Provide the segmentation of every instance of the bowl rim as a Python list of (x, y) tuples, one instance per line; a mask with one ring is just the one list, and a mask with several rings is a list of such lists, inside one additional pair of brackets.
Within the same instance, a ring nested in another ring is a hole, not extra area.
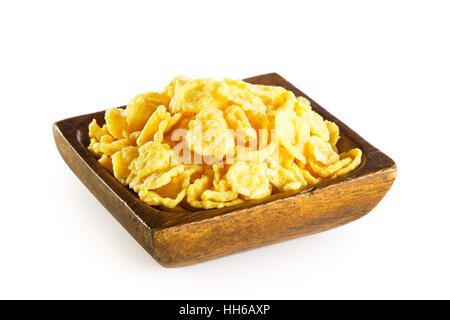
[(326, 180), (312, 187), (297, 191), (276, 194), (261, 200), (247, 201), (239, 205), (224, 208), (193, 211), (180, 211), (174, 210), (170, 212), (148, 205), (141, 200), (135, 192), (120, 183), (112, 174), (107, 171), (87, 149), (86, 141), (87, 124), (94, 118), (101, 123), (104, 118), (105, 110), (77, 116), (58, 121), (53, 124), (53, 130), (68, 143), (76, 155), (95, 175), (98, 180), (95, 182), (106, 184), (112, 196), (116, 197), (136, 215), (140, 221), (150, 228), (155, 230), (184, 224), (198, 222), (218, 216), (242, 211), (259, 206), (264, 206), (276, 203), (290, 197), (306, 197), (318, 190), (341, 184), (351, 180), (359, 179), (379, 171), (395, 168), (395, 164), (393, 160), (369, 143), (358, 134), (322, 107), (312, 99), (275, 72), (244, 79), (244, 81), (254, 84), (281, 86), (291, 91), (297, 96), (303, 96), (309, 100), (313, 110), (320, 114), (324, 119), (335, 122), (339, 127), (341, 135), (347, 139), (353, 147), (359, 147), (363, 153), (362, 163), (358, 168), (344, 176), (334, 179)]

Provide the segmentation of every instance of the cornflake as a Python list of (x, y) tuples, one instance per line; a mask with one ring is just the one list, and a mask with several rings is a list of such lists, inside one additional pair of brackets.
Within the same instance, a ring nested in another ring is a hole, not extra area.
[(240, 80), (225, 79), (221, 82), (210, 79), (193, 79), (180, 76), (173, 79), (162, 92), (149, 92), (141, 94), (132, 99), (125, 109), (112, 107), (105, 112), (105, 123), (101, 126), (94, 118), (89, 125), (89, 150), (108, 171), (116, 177), (118, 181), (135, 191), (141, 200), (150, 205), (175, 210), (217, 209), (241, 204), (246, 201), (264, 199), (275, 193), (297, 191), (314, 185), (326, 179), (333, 179), (347, 174), (361, 165), (362, 151), (356, 148), (339, 154), (337, 146), (340, 135), (338, 125), (325, 119), (313, 110), (309, 100), (283, 88), (275, 86), (253, 85)]

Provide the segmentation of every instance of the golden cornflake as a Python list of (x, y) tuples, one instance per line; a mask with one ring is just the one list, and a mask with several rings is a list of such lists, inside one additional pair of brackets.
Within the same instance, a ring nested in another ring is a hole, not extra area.
[(309, 100), (281, 87), (250, 84), (240, 80), (225, 79), (220, 82), (210, 79), (192, 79), (181, 76), (176, 78), (161, 92), (149, 92), (138, 95), (124, 108), (111, 108), (106, 111), (104, 124), (99, 125), (94, 118), (89, 125), (89, 150), (107, 170), (123, 184), (134, 190), (145, 203), (178, 212), (189, 210), (222, 208), (237, 205), (249, 200), (263, 199), (277, 192), (299, 191), (316, 184), (325, 179), (333, 179), (347, 174), (359, 166), (362, 158), (362, 150), (354, 149), (339, 154), (337, 145), (340, 137), (338, 126), (314, 111)]

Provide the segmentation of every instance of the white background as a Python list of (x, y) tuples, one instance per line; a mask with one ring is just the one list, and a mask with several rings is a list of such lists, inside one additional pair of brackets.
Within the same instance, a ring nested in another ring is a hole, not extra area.
[[(306, 298), (450, 298), (449, 164), (450, 8), (447, 1), (310, 1), (191, 1), (182, 2), (116, 1), (2, 1), (0, 5), (0, 63), (1, 133), (0, 298), (144, 298), (148, 299), (247, 298), (283, 299)], [(387, 196), (370, 214), (355, 222), (331, 231), (270, 246), (184, 268), (166, 269), (157, 264), (110, 215), (71, 172), (56, 151), (50, 125), (57, 120), (125, 104), (138, 93), (161, 89), (175, 76), (181, 74), (193, 77), (242, 78), (275, 71), (305, 92), (373, 144), (395, 160), (399, 176)]]

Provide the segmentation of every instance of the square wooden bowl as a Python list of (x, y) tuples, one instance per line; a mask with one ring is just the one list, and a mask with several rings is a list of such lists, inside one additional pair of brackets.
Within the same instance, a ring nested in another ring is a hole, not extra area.
[(248, 83), (281, 86), (309, 99), (314, 110), (328, 120), (335, 122), (340, 127), (341, 137), (338, 146), (340, 153), (355, 147), (362, 149), (363, 157), (360, 167), (347, 175), (337, 179), (326, 181), (306, 190), (274, 195), (263, 201), (253, 201), (229, 208), (188, 212), (167, 212), (148, 205), (141, 201), (134, 192), (121, 184), (105, 169), (87, 149), (88, 141), (88, 125), (94, 117), (100, 125), (104, 123), (104, 111), (75, 117), (56, 122), (53, 126), (54, 137), (58, 150), (67, 164), (91, 192), (137, 241), (149, 253), (162, 265), (168, 267), (184, 266), (274, 243), (331, 229), (360, 218), (374, 208), (390, 188), (396, 176), (396, 167), (393, 161), (287, 81), (277, 74), (272, 73), (245, 79)]

